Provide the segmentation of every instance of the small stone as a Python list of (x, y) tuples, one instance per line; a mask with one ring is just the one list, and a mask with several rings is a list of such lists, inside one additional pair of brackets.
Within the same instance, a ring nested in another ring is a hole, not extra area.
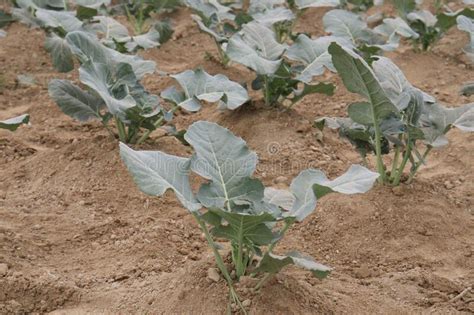
[(8, 265), (4, 263), (0, 263), (0, 276), (6, 276), (8, 271)]
[(393, 187), (392, 190), (393, 194), (396, 196), (403, 196), (403, 188), (400, 186), (395, 186), (397, 187)]
[(286, 184), (288, 180), (288, 178), (284, 176), (280, 176), (278, 177), (274, 180), (275, 184)]
[(245, 299), (247, 300), (242, 301), (242, 306), (247, 308), (248, 306), (249, 308), (252, 302), (250, 299)]
[(449, 189), (453, 189), (454, 187), (454, 185), (451, 181), (447, 180), (449, 181), (445, 181), (444, 184), (445, 188), (449, 190)]
[(175, 243), (179, 243), (181, 240), (179, 236), (175, 235), (171, 235), (170, 238), (171, 241)]
[(220, 278), (220, 276), (217, 269), (215, 268), (209, 268), (207, 274), (208, 278), (211, 280), (215, 282), (218, 282)]
[(188, 255), (189, 253), (189, 252), (186, 248), (182, 247), (183, 248), (178, 248), (178, 250), (177, 250), (180, 254), (184, 255)]
[(362, 266), (355, 270), (355, 276), (360, 279), (362, 279), (370, 277), (371, 273), (371, 272), (367, 265), (362, 265)]

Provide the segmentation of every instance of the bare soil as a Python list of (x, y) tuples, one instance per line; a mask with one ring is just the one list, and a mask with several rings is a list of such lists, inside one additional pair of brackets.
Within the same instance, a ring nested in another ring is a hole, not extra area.
[[(214, 267), (213, 257), (195, 223), (171, 193), (163, 198), (152, 198), (139, 192), (119, 158), (118, 145), (96, 122), (81, 124), (64, 115), (48, 97), (47, 84), (51, 78), (77, 79), (77, 74), (56, 74), (43, 47), (45, 33), (14, 23), (7, 28), (8, 36), (0, 39), (0, 120), (27, 112), (31, 115), (31, 124), (12, 133), (0, 130), (0, 267), (0, 290), (0, 314), (117, 314), (224, 313), (227, 300), (225, 281), (214, 282), (207, 277), (208, 268)], [(251, 314), (411, 314), (415, 313), (474, 314), (474, 290), (455, 298), (474, 283), (474, 135), (455, 131), (449, 134), (450, 145), (431, 154), (413, 184), (394, 188), (378, 186), (367, 194), (352, 196), (330, 195), (319, 201), (318, 210), (303, 223), (291, 229), (276, 252), (297, 249), (334, 268), (334, 272), (324, 281), (315, 279), (305, 272), (290, 267), (273, 279), (257, 294), (250, 292), (253, 279), (244, 279), (238, 290), (250, 303)], [(291, 111), (265, 107), (256, 102), (234, 112), (220, 112), (212, 105), (195, 114), (178, 113), (176, 124), (183, 129), (196, 120), (214, 120), (244, 138), (261, 159), (257, 175), (267, 185), (287, 185), (301, 170), (309, 167), (320, 168), (334, 178), (360, 159), (351, 147), (333, 132), (318, 133), (310, 125), (315, 118), (327, 115), (344, 115), (346, 104), (357, 97), (348, 93), (334, 74), (325, 79), (339, 83), (334, 97), (315, 95), (304, 99)], [(390, 56), (405, 72), (410, 81), (451, 107), (474, 100), (458, 95), (462, 83), (473, 79), (473, 71), (460, 50), (467, 42), (467, 36), (453, 28), (429, 53), (415, 53), (408, 43)], [(211, 73), (222, 73), (237, 81), (250, 83), (253, 74), (236, 64), (226, 68), (205, 57), (207, 52), (217, 56), (213, 42), (194, 25), (186, 8), (171, 14), (175, 29), (174, 38), (160, 48), (141, 53), (145, 58), (157, 61), (158, 69), (171, 73), (201, 67)], [(174, 139), (154, 137), (140, 148), (187, 156), (191, 151)], [(323, 8), (304, 12), (297, 26), (298, 30), (321, 36)], [(173, 82), (168, 78), (152, 74), (145, 79), (146, 86), (156, 94)], [(33, 75), (37, 83), (27, 87), (16, 80), (19, 74)]]

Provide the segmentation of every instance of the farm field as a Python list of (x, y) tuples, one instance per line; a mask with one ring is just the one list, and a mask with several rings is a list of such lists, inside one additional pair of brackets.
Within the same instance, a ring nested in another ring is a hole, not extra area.
[[(60, 73), (53, 66), (50, 54), (44, 49), (45, 31), (16, 21), (3, 28), (7, 35), (0, 38), (0, 121), (27, 113), (30, 122), (14, 131), (0, 129), (0, 314), (226, 314), (229, 300), (227, 281), (219, 274), (214, 256), (199, 225), (171, 191), (160, 197), (147, 195), (141, 192), (120, 155), (119, 139), (113, 139), (98, 120), (80, 122), (63, 113), (47, 91), (52, 79), (66, 79), (79, 83), (79, 61), (72, 72)], [(274, 251), (280, 255), (296, 249), (333, 269), (325, 279), (319, 279), (306, 270), (289, 265), (273, 276), (258, 290), (253, 290), (260, 278), (245, 273), (234, 286), (248, 314), (474, 314), (474, 134), (454, 128), (447, 135), (450, 144), (432, 150), (412, 182), (397, 185), (375, 183), (367, 193), (350, 195), (334, 193), (317, 200), (317, 208), (302, 221), (292, 225)], [(318, 78), (335, 86), (334, 95), (308, 94), (288, 110), (282, 105), (266, 105), (262, 93), (251, 88), (256, 73), (238, 62), (222, 65), (214, 39), (198, 29), (189, 7), (182, 6), (171, 12), (161, 13), (160, 18), (168, 17), (174, 31), (170, 39), (157, 47), (136, 52), (145, 60), (155, 61), (158, 71), (170, 74), (201, 68), (211, 75), (221, 74), (247, 88), (250, 100), (233, 110), (219, 110), (216, 104), (206, 103), (195, 113), (181, 109), (175, 110), (173, 122), (177, 130), (185, 130), (198, 121), (214, 122), (242, 138), (259, 158), (254, 176), (266, 186), (288, 189), (294, 177), (307, 168), (321, 169), (331, 180), (346, 172), (351, 165), (364, 163), (357, 151), (334, 130), (313, 128), (314, 120), (323, 117), (347, 117), (348, 104), (362, 99), (356, 94), (350, 93), (338, 73), (326, 71)], [(383, 53), (401, 69), (410, 83), (432, 96), (447, 108), (474, 102), (474, 96), (460, 95), (461, 86), (474, 79), (473, 63), (462, 49), (470, 42), (466, 33), (453, 26), (427, 51), (414, 51), (409, 39), (402, 39), (397, 50)], [(158, 151), (189, 158), (195, 151), (174, 137), (164, 136), (163, 130), (155, 130), (141, 144), (128, 144), (132, 149)], [(307, 8), (297, 17), (293, 30), (316, 37), (326, 35), (322, 17), (333, 8)], [(144, 76), (141, 82), (149, 93), (158, 95), (176, 81), (172, 78), (155, 72)], [(231, 265), (231, 247), (227, 241), (216, 238), (227, 265)], [(369, 8), (368, 13), (396, 14), (391, 4)], [(368, 169), (377, 172), (374, 154), (368, 154)], [(446, 4), (455, 9), (467, 6), (460, 1)], [(130, 30), (134, 27), (123, 15), (118, 18)], [(243, 314), (236, 303), (230, 303), (232, 313)], [(199, 187), (199, 179), (192, 178), (191, 185), (195, 192)], [(433, 9), (434, 2), (424, 2), (423, 7)], [(391, 155), (383, 158), (390, 166)], [(6, 3), (3, 7), (7, 12), (12, 6)]]

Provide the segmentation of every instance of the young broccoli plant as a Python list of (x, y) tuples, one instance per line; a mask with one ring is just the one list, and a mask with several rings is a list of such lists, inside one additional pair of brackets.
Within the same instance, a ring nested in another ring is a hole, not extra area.
[(119, 3), (111, 8), (111, 12), (125, 13), (129, 22), (132, 24), (135, 34), (144, 34), (148, 32), (152, 29), (156, 29), (162, 35), (161, 44), (171, 37), (172, 32), (170, 24), (167, 22), (159, 22), (156, 24), (155, 20), (156, 20), (155, 16), (163, 12), (168, 12), (177, 9), (181, 4), (181, 0), (163, 0), (159, 1), (147, 0), (121, 0)]
[(24, 114), (19, 116), (0, 121), (0, 129), (6, 129), (11, 131), (15, 131), (20, 126), (23, 124), (28, 124), (29, 122), (29, 118), (30, 118), (28, 114)]
[[(399, 185), (406, 166), (411, 164), (408, 180), (410, 183), (432, 149), (446, 145), (448, 141), (445, 135), (453, 126), (465, 131), (474, 131), (474, 103), (455, 108), (446, 108), (436, 103), (435, 99), (410, 84), (398, 67), (387, 58), (379, 57), (372, 65), (373, 69), (358, 55), (351, 50), (340, 46), (336, 43), (332, 43), (329, 48), (333, 63), (348, 90), (361, 96), (366, 100), (350, 104), (348, 108), (348, 118), (321, 118), (316, 121), (316, 126), (321, 128), (325, 125), (333, 129), (338, 129), (341, 136), (348, 139), (356, 148), (365, 162), (368, 153), (374, 152), (380, 182)], [(392, 148), (394, 152), (391, 168), (387, 168), (383, 160), (383, 155), (390, 153)], [(420, 142), (424, 144), (424, 152), (420, 154), (422, 150)]]
[(462, 31), (467, 32), (469, 36), (469, 43), (465, 46), (464, 51), (468, 57), (471, 62), (474, 63), (474, 18), (469, 18), (465, 16), (458, 16), (456, 20), (458, 29)]
[[(316, 262), (311, 258), (296, 252), (290, 252), (284, 255), (272, 253), (275, 247), (292, 225), (303, 220), (314, 211), (318, 199), (331, 192), (338, 192), (346, 194), (364, 193), (371, 188), (378, 174), (358, 165), (354, 165), (343, 175), (331, 181), (321, 171), (312, 169), (304, 170), (293, 180), (289, 191), (270, 188), (265, 188), (259, 180), (253, 177), (257, 163), (257, 154), (250, 150), (242, 139), (235, 136), (228, 130), (214, 123), (199, 121), (190, 126), (184, 137), (187, 142), (194, 148), (194, 155), (189, 158), (179, 157), (156, 151), (136, 151), (120, 143), (120, 153), (123, 160), (138, 187), (145, 193), (154, 196), (161, 196), (169, 189), (173, 190), (181, 204), (194, 216), (214, 254), (218, 268), (228, 285), (231, 299), (242, 307), (242, 311), (246, 313), (234, 288), (234, 281), (229, 274), (235, 270), (236, 282), (245, 275), (262, 276), (263, 281), (270, 275), (278, 273), (286, 265), (293, 264), (308, 270), (316, 277), (323, 278), (330, 272), (330, 268)], [(232, 270), (227, 269), (214, 238), (224, 239), (230, 243), (232, 266)], [(191, 171), (204, 178), (207, 182), (202, 184), (196, 195), (191, 188), (189, 175)]]
[(467, 8), (454, 12), (448, 8), (443, 12), (441, 6), (437, 6), (435, 14), (427, 10), (419, 9), (418, 10), (417, 5), (422, 3), (414, 0), (395, 0), (394, 3), (400, 15), (419, 36), (417, 38), (413, 37), (413, 43), (416, 49), (421, 49), (425, 52), (436, 43), (450, 28), (456, 24), (457, 17), (462, 16), (466, 16), (470, 18), (474, 18), (474, 9)]
[(227, 53), (230, 59), (246, 66), (256, 72), (256, 78), (252, 83), (253, 90), (263, 90), (265, 105), (274, 105), (288, 100), (290, 108), (306, 95), (313, 93), (323, 93), (327, 95), (333, 95), (334, 88), (332, 84), (321, 83), (311, 86), (312, 77), (323, 73), (328, 59), (324, 54), (324, 46), (320, 48), (303, 34), (297, 39), (295, 45), (290, 48), (287, 53), (288, 58), (295, 60), (303, 64), (302, 67), (293, 67), (287, 60), (283, 59), (284, 54), (287, 49), (287, 45), (278, 42), (274, 31), (255, 21), (244, 25), (242, 31), (231, 37), (227, 49)]
[(275, 30), (279, 42), (283, 42), (291, 33), (292, 23), (295, 17), (292, 11), (282, 6), (285, 1), (272, 1), (268, 2), (250, 1), (249, 6), (244, 12), (241, 6), (236, 7), (222, 5), (216, 1), (188, 0), (187, 5), (192, 8), (197, 15), (192, 15), (192, 17), (198, 25), (201, 31), (211, 36), (216, 44), (222, 64), (226, 67), (230, 60), (226, 53), (226, 48), (230, 38), (242, 28), (243, 24), (253, 21), (259, 22), (259, 23)]
[(162, 126), (172, 119), (172, 115), (179, 107), (193, 112), (199, 110), (201, 100), (209, 102), (219, 102), (221, 107), (235, 109), (247, 101), (248, 97), (246, 90), (237, 83), (231, 81), (222, 75), (212, 76), (201, 70), (185, 72), (174, 76), (185, 92), (179, 92), (175, 87), (164, 91), (161, 96), (173, 106), (168, 111), (160, 105), (158, 96), (148, 93), (140, 83), (143, 76), (154, 71), (155, 66), (153, 62), (145, 61), (137, 57), (121, 54), (100, 44), (94, 37), (82, 32), (73, 32), (66, 35), (66, 40), (82, 64), (79, 70), (79, 79), (86, 89), (77, 86), (66, 80), (52, 80), (49, 85), (49, 93), (64, 113), (80, 121), (85, 121), (98, 118), (111, 133), (108, 124), (110, 119), (114, 117), (120, 141), (128, 143), (140, 143), (146, 140), (152, 131)]
[(323, 18), (323, 23), (325, 31), (335, 37), (340, 38), (346, 42), (345, 47), (352, 46), (370, 63), (373, 55), (380, 55), (385, 51), (392, 51), (399, 47), (400, 38), (418, 38), (418, 34), (410, 28), (404, 20), (400, 18), (387, 18), (382, 21), (384, 22), (373, 29), (368, 27), (367, 23), (363, 20), (361, 16), (352, 12), (338, 9), (326, 13)]

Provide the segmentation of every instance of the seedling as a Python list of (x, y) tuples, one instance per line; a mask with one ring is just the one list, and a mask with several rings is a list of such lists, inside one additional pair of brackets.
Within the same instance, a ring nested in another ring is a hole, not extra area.
[[(154, 196), (161, 196), (169, 189), (173, 190), (180, 202), (195, 218), (215, 256), (216, 262), (229, 288), (230, 300), (238, 304), (246, 315), (246, 312), (234, 288), (234, 282), (230, 275), (232, 270), (227, 269), (215, 240), (217, 238), (227, 240), (230, 244), (232, 261), (232, 268), (236, 275), (236, 281), (246, 275), (261, 278), (263, 282), (271, 275), (278, 273), (286, 265), (293, 264), (309, 271), (318, 278), (325, 278), (332, 269), (316, 262), (312, 258), (293, 251), (283, 255), (274, 255), (273, 250), (291, 226), (303, 220), (314, 211), (318, 199), (331, 192), (338, 192), (346, 194), (364, 193), (371, 188), (378, 174), (358, 165), (354, 165), (343, 175), (331, 181), (321, 171), (312, 169), (304, 170), (293, 180), (289, 190), (282, 190), (264, 187), (260, 181), (252, 176), (256, 169), (257, 157), (256, 153), (250, 150), (242, 139), (235, 136), (228, 130), (214, 123), (199, 121), (190, 126), (184, 137), (187, 142), (195, 149), (191, 158), (178, 157), (157, 151), (136, 151), (120, 143), (120, 155), (137, 185), (144, 193)], [(191, 188), (189, 177), (191, 171), (207, 180), (195, 194)], [(262, 282), (256, 286), (258, 290), (261, 286)]]
[(399, 47), (400, 38), (418, 38), (418, 34), (408, 26), (406, 22), (400, 18), (387, 18), (383, 20), (383, 23), (373, 29), (369, 28), (367, 23), (358, 14), (348, 11), (337, 9), (326, 13), (323, 18), (323, 23), (325, 31), (335, 37), (340, 38), (340, 41), (344, 41), (344, 46), (357, 48), (357, 50), (368, 62), (372, 62), (372, 56), (376, 55), (380, 55), (385, 51), (392, 51)]
[(248, 98), (246, 90), (237, 83), (231, 81), (222, 75), (212, 76), (201, 70), (184, 72), (174, 76), (184, 92), (180, 92), (174, 87), (166, 90), (161, 94), (162, 98), (172, 105), (169, 111), (160, 105), (158, 96), (151, 94), (144, 89), (140, 82), (144, 75), (154, 72), (155, 66), (153, 62), (143, 60), (138, 57), (121, 54), (104, 46), (92, 36), (83, 32), (71, 32), (66, 37), (66, 41), (80, 62), (79, 77), (81, 83), (88, 89), (83, 89), (66, 80), (52, 80), (49, 85), (49, 93), (64, 113), (80, 121), (86, 121), (92, 119), (98, 119), (113, 134), (108, 125), (110, 119), (115, 118), (119, 138), (122, 142), (131, 143), (140, 143), (146, 140), (150, 133), (172, 119), (173, 114), (179, 107), (189, 111), (197, 111), (200, 107), (200, 101), (219, 102), (220, 107), (234, 109), (245, 103)]
[(474, 9), (467, 8), (454, 12), (447, 8), (446, 7), (444, 12), (440, 4), (436, 6), (436, 11), (434, 14), (430, 11), (417, 8), (417, 2), (414, 0), (395, 0), (394, 3), (400, 15), (419, 36), (419, 37), (413, 39), (413, 43), (416, 49), (422, 49), (424, 52), (434, 45), (450, 28), (456, 24), (456, 18), (463, 15), (474, 19)]
[[(334, 88), (332, 84), (321, 83), (314, 85), (310, 85), (314, 76), (324, 73), (325, 66), (329, 68), (327, 50), (328, 41), (324, 47), (324, 42), (314, 42), (304, 35), (300, 35), (293, 46), (287, 51), (287, 57), (300, 63), (300, 67), (293, 67), (288, 61), (283, 59), (287, 46), (278, 42), (274, 31), (257, 22), (252, 22), (244, 25), (242, 31), (231, 37), (227, 49), (227, 53), (230, 59), (246, 66), (256, 73), (256, 78), (252, 83), (252, 89), (257, 90), (263, 90), (265, 105), (275, 105), (288, 99), (290, 108), (306, 95), (313, 93), (323, 93), (327, 95), (333, 95)], [(316, 47), (321, 44), (321, 47)]]
[[(342, 47), (336, 43), (332, 43), (329, 48), (333, 63), (348, 90), (361, 96), (366, 100), (350, 104), (348, 108), (348, 118), (321, 118), (316, 121), (316, 126), (321, 128), (325, 125), (333, 129), (337, 129), (342, 137), (347, 138), (355, 147), (365, 162), (367, 154), (374, 152), (380, 182), (399, 185), (407, 163), (411, 164), (407, 182), (411, 182), (432, 149), (446, 145), (448, 141), (445, 135), (453, 126), (464, 131), (474, 131), (474, 103), (451, 109), (438, 104), (434, 98), (411, 85), (405, 77), (400, 69), (387, 58), (380, 57), (372, 63), (372, 68), (358, 55), (349, 49)], [(391, 168), (387, 168), (383, 160), (383, 155), (389, 154), (393, 148), (394, 153)], [(417, 144), (424, 143), (424, 152)]]

